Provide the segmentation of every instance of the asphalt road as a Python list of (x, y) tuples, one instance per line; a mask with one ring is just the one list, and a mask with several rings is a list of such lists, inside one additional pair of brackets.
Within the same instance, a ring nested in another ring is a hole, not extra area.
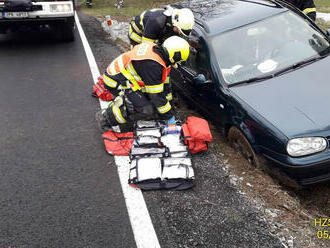
[(62, 43), (54, 41), (53, 33), (45, 32), (25, 32), (17, 34), (0, 35), (0, 176), (0, 248), (43, 247), (96, 247), (136, 247), (120, 185), (116, 168), (111, 157), (105, 153), (101, 138), (94, 121), (94, 113), (99, 107), (98, 101), (90, 97), (92, 78), (78, 32), (74, 43)]

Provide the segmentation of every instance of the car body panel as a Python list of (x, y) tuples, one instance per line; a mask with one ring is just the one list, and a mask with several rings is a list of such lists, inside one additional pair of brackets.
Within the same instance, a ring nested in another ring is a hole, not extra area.
[(214, 1), (210, 1), (194, 0), (192, 1), (186, 1), (179, 4), (182, 8), (183, 7), (191, 8), (195, 15), (197, 22), (204, 25), (205, 29), (208, 33), (215, 34), (227, 31), (246, 24), (251, 23), (286, 11), (288, 10), (284, 9), (279, 5), (273, 2), (260, 0), (252, 1), (234, 1), (230, 0)]
[(241, 85), (230, 88), (235, 94), (249, 105), (280, 130), (289, 138), (299, 137), (311, 135), (313, 136), (317, 135), (326, 136), (330, 136), (330, 114), (328, 114), (330, 103), (330, 86), (329, 79), (324, 78), (324, 72), (329, 70), (330, 61), (330, 57), (327, 57), (322, 60), (316, 62), (310, 65), (271, 79), (261, 82), (248, 85)]

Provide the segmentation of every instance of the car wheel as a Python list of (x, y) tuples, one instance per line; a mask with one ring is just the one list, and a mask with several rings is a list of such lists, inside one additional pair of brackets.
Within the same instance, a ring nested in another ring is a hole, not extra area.
[(228, 133), (228, 139), (230, 144), (235, 150), (240, 152), (244, 158), (246, 158), (248, 162), (252, 165), (256, 167), (260, 167), (261, 164), (259, 156), (257, 156), (246, 137), (245, 136), (239, 129), (235, 127), (231, 127)]
[(74, 29), (75, 27), (73, 17), (72, 20), (70, 19), (67, 21), (63, 27), (62, 31), (62, 35), (63, 41), (70, 42), (74, 41)]
[(230, 144), (235, 150), (240, 152), (244, 158), (246, 158), (250, 164), (257, 168), (260, 168), (266, 171), (278, 180), (282, 184), (290, 188), (297, 190), (301, 190), (303, 188), (298, 183), (283, 172), (273, 167), (269, 167), (267, 162), (262, 156), (258, 156), (254, 151), (249, 142), (243, 133), (239, 129), (235, 127), (231, 127), (228, 133), (228, 139)]
[(70, 42), (74, 41), (74, 30), (75, 26), (74, 23), (74, 19), (73, 17), (69, 17), (66, 22), (62, 23), (57, 23), (55, 26), (55, 28), (57, 39), (66, 42)]

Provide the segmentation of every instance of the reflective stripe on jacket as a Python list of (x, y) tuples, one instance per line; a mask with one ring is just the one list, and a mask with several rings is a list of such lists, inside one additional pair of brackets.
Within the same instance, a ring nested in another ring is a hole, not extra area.
[(307, 15), (312, 12), (316, 12), (316, 8), (307, 8), (302, 11), (305, 15)]
[[(112, 76), (121, 73), (126, 79), (130, 81), (132, 90), (134, 91), (139, 90), (149, 93), (158, 93), (163, 91), (163, 84), (165, 83), (170, 72), (171, 67), (166, 68), (166, 64), (162, 58), (158, 54), (153, 51), (154, 44), (143, 43), (136, 46), (130, 51), (123, 54), (118, 57), (109, 65), (107, 69), (107, 73)], [(155, 86), (146, 86), (139, 75), (136, 72), (132, 64), (132, 61), (140, 61), (143, 60), (152, 60), (158, 63), (163, 67), (162, 78), (162, 85)]]

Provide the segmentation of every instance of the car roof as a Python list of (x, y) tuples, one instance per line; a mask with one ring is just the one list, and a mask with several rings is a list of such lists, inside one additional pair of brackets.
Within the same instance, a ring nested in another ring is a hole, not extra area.
[(191, 9), (194, 13), (196, 24), (202, 27), (208, 35), (211, 35), (224, 32), (247, 24), (252, 23), (289, 10), (275, 1), (261, 0), (207, 0), (209, 1), (201, 0), (186, 0), (172, 5), (175, 7), (180, 8), (186, 7)]

